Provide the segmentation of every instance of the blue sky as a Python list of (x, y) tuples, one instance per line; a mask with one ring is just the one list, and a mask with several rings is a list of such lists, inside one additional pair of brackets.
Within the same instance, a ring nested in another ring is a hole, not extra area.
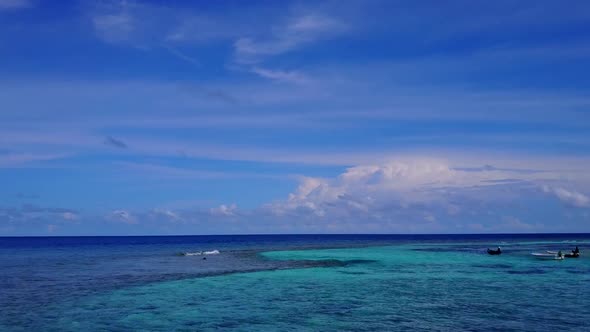
[(249, 233), (486, 233), (509, 232), (590, 232), (590, 79), (590, 4), (586, 1), (447, 1), (124, 1), (74, 1), (0, 0), (0, 235), (244, 234)]

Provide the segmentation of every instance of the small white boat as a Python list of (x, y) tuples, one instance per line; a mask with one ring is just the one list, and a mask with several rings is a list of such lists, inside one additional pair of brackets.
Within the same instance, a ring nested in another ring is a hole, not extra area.
[(556, 253), (551, 253), (547, 252), (543, 253), (537, 253), (533, 252), (535, 253), (531, 253), (531, 255), (538, 259), (555, 260), (562, 260), (564, 256), (560, 256)]
[[(577, 253), (573, 251), (572, 252), (561, 255), (565, 258), (578, 258), (580, 256), (579, 252)], [(550, 254), (554, 254), (559, 256), (558, 252), (554, 251), (545, 251)]]

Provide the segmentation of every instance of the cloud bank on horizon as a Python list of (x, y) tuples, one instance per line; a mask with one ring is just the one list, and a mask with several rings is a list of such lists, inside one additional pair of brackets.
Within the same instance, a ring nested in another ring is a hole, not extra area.
[(59, 4), (25, 0), (0, 0), (0, 41), (0, 86), (0, 235), (217, 234), (266, 233), (475, 233), (498, 232), (590, 232), (590, 83), (583, 73), (590, 71), (590, 4), (574, 0), (566, 5), (548, 1), (526, 2), (421, 1), (409, 3), (386, 1), (324, 1), (169, 3), (158, 1), (64, 1)]

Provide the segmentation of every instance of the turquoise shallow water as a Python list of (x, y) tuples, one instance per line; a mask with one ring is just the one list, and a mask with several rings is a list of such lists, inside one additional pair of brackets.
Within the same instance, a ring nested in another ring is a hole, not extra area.
[[(127, 330), (200, 331), (227, 329), (238, 331), (332, 331), (419, 330), (586, 331), (590, 330), (590, 260), (585, 257), (561, 261), (541, 261), (531, 258), (528, 252), (540, 243), (515, 243), (505, 246), (505, 254), (499, 257), (482, 254), (481, 244), (467, 243), (406, 244), (390, 246), (312, 250), (274, 251), (260, 253), (267, 260), (335, 260), (342, 263), (331, 267), (290, 269), (233, 274), (150, 283), (145, 285), (121, 288), (51, 305), (44, 313), (43, 329), (59, 331)], [(543, 245), (551, 245), (551, 241), (543, 241)]]

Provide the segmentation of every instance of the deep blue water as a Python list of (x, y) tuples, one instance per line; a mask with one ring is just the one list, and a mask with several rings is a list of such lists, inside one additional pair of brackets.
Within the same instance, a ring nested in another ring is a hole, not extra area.
[[(0, 331), (123, 330), (199, 331), (204, 330), (442, 330), (566, 330), (579, 331), (590, 330), (590, 259), (583, 253), (590, 252), (590, 234), (544, 234), (508, 235), (262, 235), (238, 236), (68, 237), (0, 238)], [(569, 250), (578, 245), (583, 257), (561, 261), (540, 261), (531, 257), (530, 251)], [(502, 256), (494, 257), (485, 254), (485, 248), (499, 245), (505, 250)], [(198, 253), (217, 250), (219, 254), (183, 256), (179, 253)]]

